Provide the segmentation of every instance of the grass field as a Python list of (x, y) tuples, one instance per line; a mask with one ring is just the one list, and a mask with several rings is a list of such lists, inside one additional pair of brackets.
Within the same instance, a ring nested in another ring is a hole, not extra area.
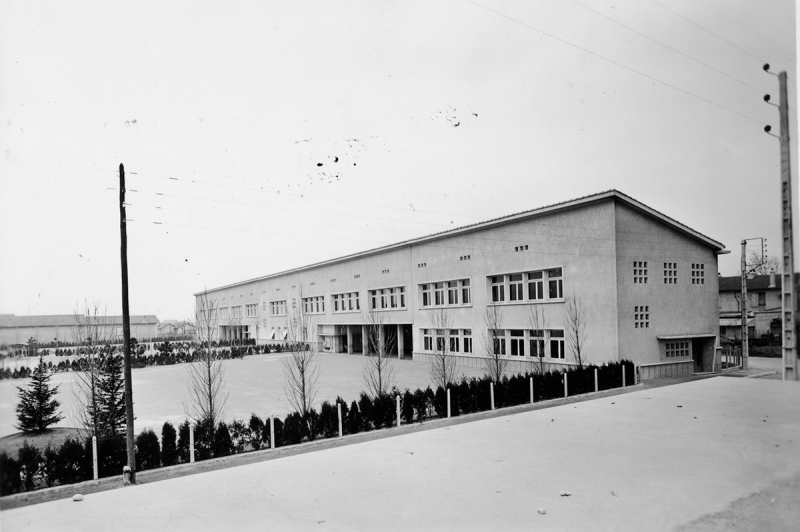
[[(224, 412), (224, 419), (248, 419), (253, 411), (263, 418), (271, 414), (281, 416), (291, 411), (283, 389), (282, 353), (249, 356), (239, 360), (229, 360), (224, 362), (229, 397)], [(181, 422), (186, 416), (186, 404), (189, 399), (186, 364), (168, 366), (155, 366), (133, 370), (133, 390), (136, 434), (145, 428), (152, 428), (159, 434), (164, 421)], [(364, 390), (363, 371), (363, 357), (357, 355), (335, 354), (321, 354), (317, 405), (326, 400), (333, 401), (338, 395), (351, 402)], [(17, 386), (26, 387), (29, 380), (0, 380), (0, 438), (18, 432), (13, 426), (16, 422)], [(57, 427), (73, 427), (78, 425), (76, 415), (80, 410), (75, 398), (76, 376), (72, 373), (58, 373), (51, 378), (51, 383), (60, 385), (58, 399), (62, 404), (62, 412), (67, 416)], [(408, 360), (393, 360), (395, 382), (399, 389), (425, 387), (430, 384), (428, 363)], [(459, 366), (459, 370), (470, 377), (482, 375), (480, 369)]]

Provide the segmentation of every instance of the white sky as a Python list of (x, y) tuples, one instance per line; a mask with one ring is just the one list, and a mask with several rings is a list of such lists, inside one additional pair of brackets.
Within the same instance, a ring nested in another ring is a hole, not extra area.
[(778, 140), (763, 133), (765, 123), (778, 130), (778, 111), (761, 100), (767, 92), (778, 102), (777, 78), (761, 71), (763, 61), (789, 73), (793, 116), (795, 107), (796, 11), (792, 1), (689, 0), (397, 1), (344, 2), (2, 2), (0, 14), (0, 312), (23, 314), (70, 313), (88, 301), (107, 306), (109, 314), (121, 314), (117, 165), (126, 164), (131, 313), (178, 319), (193, 315), (193, 292), (614, 188), (725, 244), (733, 253), (719, 259), (723, 275), (738, 274), (740, 239), (766, 236), (770, 255), (780, 255), (780, 185)]

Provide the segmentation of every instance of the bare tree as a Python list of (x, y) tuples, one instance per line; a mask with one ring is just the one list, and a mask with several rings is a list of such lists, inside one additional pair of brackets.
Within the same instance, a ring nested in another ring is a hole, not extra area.
[(288, 355), (281, 359), (283, 367), (284, 379), (284, 392), (290, 404), (301, 416), (307, 427), (309, 423), (308, 415), (317, 396), (319, 375), (318, 344), (316, 337), (316, 325), (302, 307), (302, 292), (299, 298), (300, 304), (293, 306), (288, 322), (287, 345)]
[(781, 269), (781, 265), (780, 260), (776, 257), (771, 257), (767, 255), (763, 255), (756, 251), (751, 251), (747, 260), (747, 274), (768, 275), (772, 270), (780, 275)]
[(544, 374), (546, 369), (545, 356), (545, 348), (544, 331), (546, 327), (545, 318), (538, 304), (528, 305), (528, 322), (530, 329), (530, 355), (535, 361), (534, 366), (536, 373)]
[(190, 395), (190, 404), (184, 406), (187, 415), (193, 419), (197, 425), (204, 424), (213, 430), (221, 420), (228, 397), (222, 353), (212, 345), (217, 335), (218, 317), (218, 306), (215, 301), (209, 299), (207, 294), (202, 294), (196, 302), (195, 319), (196, 328), (195, 332), (197, 343), (193, 361), (186, 365), (188, 376), (188, 387)]
[(486, 373), (496, 385), (504, 375), (507, 364), (505, 339), (503, 335), (502, 324), (502, 311), (497, 305), (491, 305), (486, 308), (484, 319), (485, 330), (482, 339), (485, 354), (484, 363)]
[(566, 332), (567, 338), (574, 362), (581, 368), (585, 364), (586, 322), (586, 314), (580, 299), (574, 294), (566, 298), (565, 305), (565, 310)]
[[(72, 392), (80, 408), (72, 414), (74, 423), (81, 428), (87, 437), (94, 436), (100, 439), (117, 434), (119, 426), (118, 421), (111, 413), (118, 410), (119, 403), (124, 405), (124, 397), (113, 396), (104, 398), (104, 384), (113, 368), (109, 359), (119, 352), (115, 345), (114, 332), (117, 324), (107, 316), (105, 309), (101, 312), (99, 303), (95, 302), (91, 307), (85, 302), (83, 313), (76, 308), (73, 313), (76, 326), (73, 332), (79, 371), (73, 373), (74, 378)], [(116, 404), (107, 405), (108, 400)]]
[(436, 336), (429, 370), (431, 379), (435, 387), (441, 386), (445, 390), (457, 380), (456, 372), (457, 370), (456, 358), (452, 355), (451, 336), (452, 319), (449, 313), (446, 309), (442, 308), (435, 311), (431, 317), (431, 322)]
[(364, 358), (363, 378), (368, 391), (375, 397), (383, 397), (388, 394), (394, 384), (393, 365), (390, 356), (397, 344), (396, 334), (384, 335), (384, 315), (371, 309), (366, 316), (367, 351)]

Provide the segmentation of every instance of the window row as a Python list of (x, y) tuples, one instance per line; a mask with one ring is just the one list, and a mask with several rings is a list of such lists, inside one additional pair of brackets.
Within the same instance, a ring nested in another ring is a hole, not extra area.
[(473, 346), (472, 333), (471, 329), (422, 329), (423, 350), (430, 352), (435, 352), (444, 354), (455, 353), (473, 353)]
[[(648, 271), (648, 261), (633, 261), (633, 280), (634, 284), (647, 284), (649, 276)], [(678, 284), (678, 263), (674, 262), (663, 262), (663, 284)], [(691, 263), (691, 284), (704, 284), (705, 280), (705, 268), (703, 263)]]
[(523, 357), (565, 359), (565, 339), (564, 330), (559, 329), (529, 330), (495, 330), (491, 331), (494, 355), (508, 355), (516, 357)]
[(491, 302), (496, 303), (530, 301), (557, 300), (563, 299), (563, 272), (562, 267), (538, 271), (490, 276)]
[(422, 307), (466, 305), (471, 304), (471, 288), (469, 279), (456, 280), (434, 283), (428, 283), (420, 285), (422, 300)]
[(406, 305), (405, 296), (405, 287), (395, 287), (393, 288), (387, 288), (383, 289), (369, 290), (369, 301), (371, 310), (381, 310), (404, 309)]
[(349, 292), (351, 293), (332, 294), (333, 308), (333, 312), (356, 312), (360, 311), (359, 292)]
[(279, 301), (272, 301), (270, 304), (271, 311), (271, 315), (276, 316), (287, 315), (287, 307), (286, 300), (281, 300)]
[(325, 312), (325, 301), (324, 296), (316, 296), (314, 297), (303, 298), (303, 309), (304, 313), (309, 314), (320, 314)]

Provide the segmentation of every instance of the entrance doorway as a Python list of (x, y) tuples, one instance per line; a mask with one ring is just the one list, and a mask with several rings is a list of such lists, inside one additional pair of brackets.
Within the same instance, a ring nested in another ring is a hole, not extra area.
[(694, 362), (694, 372), (702, 372), (707, 371), (704, 365), (704, 347), (705, 341), (701, 338), (692, 339), (692, 354)]

